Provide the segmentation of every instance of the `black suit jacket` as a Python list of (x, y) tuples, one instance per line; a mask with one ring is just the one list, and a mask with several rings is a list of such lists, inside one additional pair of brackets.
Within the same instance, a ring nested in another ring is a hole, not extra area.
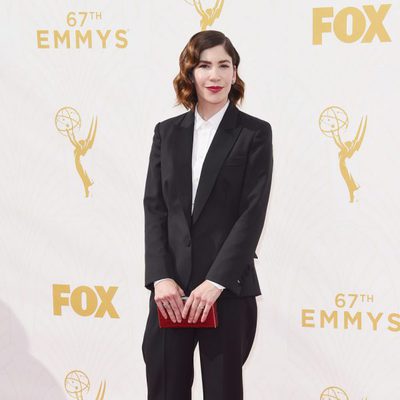
[(192, 192), (192, 153), (194, 122), (194, 112), (190, 111), (156, 124), (151, 150), (143, 201), (145, 214), (145, 286), (153, 291), (155, 280), (168, 277), (174, 279), (183, 289), (187, 295), (207, 278), (226, 287), (221, 296), (255, 296), (261, 294), (254, 263), (255, 251), (263, 228), (270, 191), (273, 166), (272, 135), (270, 123), (241, 112), (231, 101), (208, 149), (203, 165), (194, 204), (193, 216), (191, 214)]

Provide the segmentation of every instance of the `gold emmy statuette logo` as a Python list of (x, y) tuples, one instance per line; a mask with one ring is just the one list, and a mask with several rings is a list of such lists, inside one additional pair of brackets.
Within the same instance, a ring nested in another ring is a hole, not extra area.
[[(344, 390), (338, 387), (334, 386), (326, 388), (326, 389), (321, 393), (320, 400), (349, 400), (348, 396)], [(367, 398), (363, 399), (367, 400)]]
[(184, 0), (188, 3), (194, 6), (197, 12), (201, 18), (200, 22), (201, 30), (203, 31), (207, 29), (207, 26), (211, 26), (217, 18), (219, 18), (225, 0), (217, 0), (212, 2), (212, 7), (203, 6), (204, 0)]
[[(77, 400), (84, 400), (84, 394), (88, 393), (90, 389), (90, 383), (89, 379), (85, 373), (79, 370), (73, 370), (66, 375), (64, 382), (64, 386), (66, 391), (68, 395)], [(102, 381), (100, 385), (96, 396), (96, 400), (103, 400), (104, 398), (106, 386), (106, 381)]]
[(354, 202), (354, 192), (360, 188), (349, 171), (345, 161), (351, 158), (356, 151), (359, 150), (365, 134), (367, 123), (367, 116), (362, 118), (355, 136), (353, 140), (343, 141), (342, 137), (348, 126), (349, 119), (346, 113), (342, 108), (335, 106), (331, 106), (322, 111), (319, 118), (319, 126), (322, 133), (328, 137), (333, 138), (334, 142), (339, 149), (338, 155), (340, 172), (348, 188), (350, 200), (350, 202)]
[(332, 386), (327, 388), (321, 393), (320, 400), (349, 400), (349, 398), (345, 391), (341, 388)]
[(64, 136), (68, 137), (74, 148), (74, 152), (75, 166), (78, 173), (82, 180), (84, 187), (86, 198), (89, 194), (89, 188), (94, 182), (90, 180), (89, 176), (82, 166), (81, 161), (81, 157), (86, 155), (87, 151), (92, 148), (97, 130), (97, 117), (92, 120), (89, 132), (86, 139), (77, 140), (75, 132), (81, 128), (81, 118), (77, 110), (71, 107), (63, 107), (56, 113), (55, 120), (55, 124), (58, 131)]

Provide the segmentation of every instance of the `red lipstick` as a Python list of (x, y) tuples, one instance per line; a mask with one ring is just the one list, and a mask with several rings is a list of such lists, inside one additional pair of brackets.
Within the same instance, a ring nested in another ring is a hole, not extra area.
[(206, 88), (214, 93), (216, 93), (220, 91), (220, 89), (221, 91), (223, 87), (219, 86), (210, 86)]

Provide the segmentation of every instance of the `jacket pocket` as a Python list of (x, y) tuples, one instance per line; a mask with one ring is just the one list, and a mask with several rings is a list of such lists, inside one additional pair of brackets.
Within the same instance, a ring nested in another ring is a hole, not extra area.
[(223, 165), (224, 166), (236, 166), (243, 165), (246, 161), (246, 156), (244, 155), (242, 156), (236, 156), (227, 158)]

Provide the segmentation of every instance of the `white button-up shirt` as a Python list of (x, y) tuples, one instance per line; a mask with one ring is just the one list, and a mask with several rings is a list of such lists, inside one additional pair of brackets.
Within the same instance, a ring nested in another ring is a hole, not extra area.
[[(203, 163), (211, 143), (222, 119), (229, 105), (229, 99), (221, 110), (220, 110), (207, 120), (205, 120), (199, 115), (197, 103), (195, 109), (194, 134), (193, 137), (192, 160), (192, 202), (191, 213), (193, 213), (195, 198), (200, 178)], [(208, 281), (210, 282), (220, 289), (224, 289), (225, 287), (213, 281)], [(155, 285), (165, 279), (161, 279), (154, 282)]]

